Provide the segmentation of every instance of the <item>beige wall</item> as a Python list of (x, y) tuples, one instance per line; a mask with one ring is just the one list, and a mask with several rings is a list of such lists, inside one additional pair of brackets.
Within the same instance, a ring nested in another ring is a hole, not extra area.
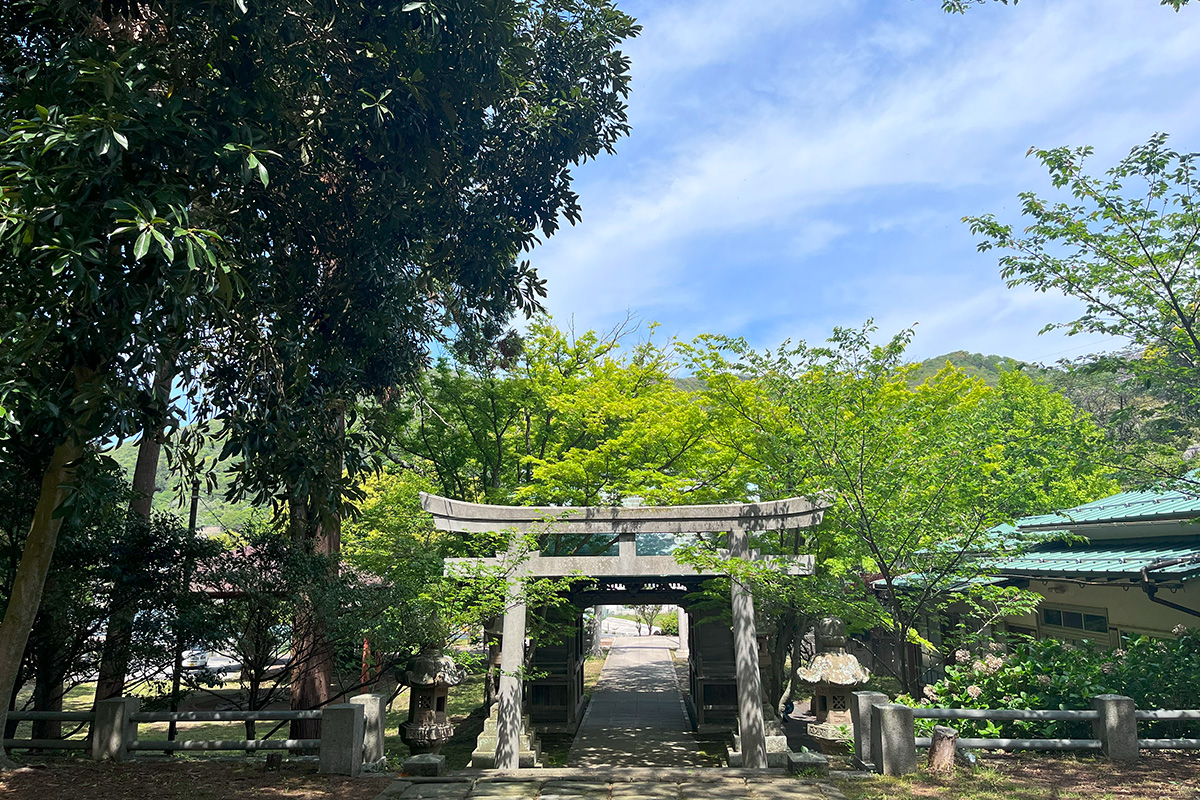
[[(1082, 586), (1064, 581), (1047, 581), (1033, 580), (1028, 588), (1046, 597), (1042, 607), (1059, 607), (1086, 612), (1102, 612), (1108, 617), (1109, 641), (1114, 645), (1119, 644), (1118, 631), (1123, 630), (1160, 636), (1170, 636), (1172, 628), (1181, 624), (1187, 627), (1200, 627), (1200, 618), (1151, 602), (1139, 586)], [(1158, 597), (1183, 606), (1200, 610), (1200, 587), (1192, 585), (1174, 592), (1165, 588), (1159, 590)], [(1037, 629), (1039, 638), (1063, 633), (1058, 629), (1048, 629), (1042, 624), (1040, 608), (1036, 614), (1008, 618), (1008, 624)], [(1097, 635), (1079, 631), (1077, 637), (1099, 639)]]

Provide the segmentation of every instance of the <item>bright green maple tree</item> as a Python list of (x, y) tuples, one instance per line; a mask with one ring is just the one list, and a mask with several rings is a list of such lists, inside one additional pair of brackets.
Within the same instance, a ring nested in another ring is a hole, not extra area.
[[(746, 581), (781, 584), (773, 590), (786, 608), (788, 583), (798, 604), (821, 582), (827, 605), (842, 606), (853, 620), (888, 628), (897, 642), (919, 641), (924, 618), (957, 601), (972, 600), (1002, 612), (1025, 610), (1033, 599), (1016, 590), (998, 590), (975, 580), (988, 572), (987, 562), (1013, 545), (997, 538), (993, 528), (1021, 514), (1092, 499), (1110, 490), (1100, 465), (1074, 447), (1103, 440), (1095, 426), (1056, 394), (1021, 377), (1006, 378), (996, 391), (951, 366), (917, 386), (909, 380), (915, 367), (903, 359), (912, 331), (905, 331), (883, 344), (872, 342), (873, 326), (836, 330), (826, 346), (785, 345), (774, 351), (756, 352), (740, 340), (704, 336), (692, 349), (693, 363), (712, 407), (720, 410), (714, 429), (753, 466), (748, 474), (764, 499), (797, 495), (824, 498), (830, 504), (823, 523), (803, 540), (784, 542), (795, 554), (806, 548), (821, 554), (814, 578), (781, 578), (750, 564), (732, 566)], [(907, 648), (899, 646), (900, 678), (908, 687), (920, 680)], [(863, 576), (875, 582), (880, 604), (873, 611), (851, 600), (864, 596)], [(768, 553), (776, 545), (769, 536), (757, 541)]]
[(1160, 402), (1125, 411), (1140, 419), (1115, 421), (1130, 429), (1150, 431), (1122, 442), (1136, 479), (1171, 477), (1184, 469), (1178, 456), (1193, 442), (1200, 425), (1200, 224), (1200, 178), (1196, 177), (1197, 155), (1170, 150), (1166, 136), (1158, 133), (1100, 176), (1087, 172), (1091, 147), (1039, 149), (1029, 151), (1048, 169), (1053, 187), (1065, 196), (1046, 199), (1031, 191), (1020, 194), (1026, 226), (1020, 230), (990, 214), (963, 219), (980, 238), (979, 251), (1000, 251), (1000, 269), (1010, 286), (1027, 286), (1042, 292), (1055, 291), (1082, 301), (1085, 311), (1076, 319), (1046, 326), (1065, 329), (1068, 334), (1092, 333), (1121, 338), (1131, 345), (1126, 352), (1091, 358), (1088, 368), (1126, 373), (1147, 387)]

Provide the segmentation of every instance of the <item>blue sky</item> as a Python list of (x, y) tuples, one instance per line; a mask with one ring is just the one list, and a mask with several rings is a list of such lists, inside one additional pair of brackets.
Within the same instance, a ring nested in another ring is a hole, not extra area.
[(1052, 192), (1045, 171), (1025, 153), (1031, 146), (1094, 145), (1093, 171), (1101, 172), (1156, 131), (1170, 132), (1175, 150), (1200, 150), (1200, 5), (1176, 13), (1151, 0), (1025, 0), (1015, 7), (991, 3), (960, 16), (943, 14), (939, 0), (628, 0), (620, 5), (645, 27), (626, 49), (632, 59), (631, 136), (620, 142), (617, 156), (604, 156), (575, 170), (584, 221), (566, 227), (530, 255), (549, 287), (548, 308), (559, 324), (604, 328), (633, 313), (682, 338), (709, 331), (743, 336), (763, 348), (790, 338), (822, 341), (835, 325), (856, 325), (873, 316), (885, 334), (918, 323), (911, 354), (918, 358), (961, 349), (1047, 362), (1110, 346), (1096, 337), (1037, 334), (1046, 323), (1072, 319), (1078, 306), (1061, 297), (1005, 288), (993, 254), (980, 254), (962, 216), (990, 212), (1019, 223), (1018, 191)]

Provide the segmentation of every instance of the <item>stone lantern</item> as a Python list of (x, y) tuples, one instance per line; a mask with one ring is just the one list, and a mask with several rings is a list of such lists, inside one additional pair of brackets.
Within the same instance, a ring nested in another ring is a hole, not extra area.
[(454, 733), (454, 726), (448, 721), (446, 712), (449, 688), (460, 684), (464, 677), (464, 671), (450, 657), (443, 655), (437, 647), (427, 646), (408, 664), (408, 669), (399, 676), (401, 683), (410, 687), (410, 704), (408, 720), (400, 726), (400, 737), (414, 755), (429, 753), (437, 754)]
[(816, 642), (818, 652), (807, 666), (796, 670), (796, 679), (812, 688), (812, 711), (816, 721), (809, 725), (808, 733), (819, 741), (844, 741), (851, 738), (850, 694), (870, 678), (870, 672), (861, 665), (856, 657), (845, 650), (846, 639), (844, 621), (834, 617), (825, 617), (816, 624)]

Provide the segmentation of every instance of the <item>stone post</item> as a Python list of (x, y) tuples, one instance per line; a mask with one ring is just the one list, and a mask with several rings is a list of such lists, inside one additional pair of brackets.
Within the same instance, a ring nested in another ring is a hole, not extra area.
[[(735, 578), (732, 582), (731, 598), (735, 654), (735, 668), (737, 689), (739, 725), (744, 768), (767, 768), (766, 742), (761, 701), (761, 682), (759, 669), (753, 599), (750, 589)], [(729, 533), (729, 548), (731, 557), (748, 560), (750, 556), (746, 530), (734, 530)]]
[(382, 767), (385, 760), (386, 697), (381, 694), (362, 694), (351, 698), (350, 703), (362, 706), (364, 711), (364, 749), (363, 758), (364, 766), (373, 769)]
[(130, 721), (130, 716), (138, 711), (141, 702), (137, 697), (116, 697), (100, 701), (96, 705), (96, 716), (91, 731), (91, 751), (93, 760), (105, 760), (124, 761), (130, 757), (130, 745), (137, 739), (137, 724)]
[(871, 706), (871, 753), (875, 773), (891, 776), (908, 774), (917, 771), (913, 709), (905, 706), (891, 703)]
[(872, 707), (890, 703), (890, 698), (881, 692), (861, 691), (851, 693), (850, 708), (854, 746), (853, 763), (858, 769), (875, 770), (871, 754)]
[(322, 710), (319, 756), (319, 771), (323, 773), (345, 775), (357, 778), (362, 769), (365, 728), (364, 706), (360, 704), (346, 703), (325, 706)]
[(497, 736), (495, 769), (516, 769), (520, 767), (522, 680), (526, 627), (526, 604), (520, 600), (520, 585), (515, 581), (510, 581), (507, 588), (508, 606), (504, 616), (501, 658), (501, 671), (497, 701)]
[(685, 659), (689, 657), (688, 632), (689, 618), (687, 613), (681, 605), (677, 610), (678, 630), (679, 646), (676, 654), (678, 658)]
[(1134, 699), (1119, 695), (1099, 695), (1092, 699), (1092, 708), (1099, 712), (1100, 717), (1093, 722), (1094, 738), (1100, 739), (1102, 755), (1112, 760), (1128, 762), (1138, 760), (1139, 752)]

